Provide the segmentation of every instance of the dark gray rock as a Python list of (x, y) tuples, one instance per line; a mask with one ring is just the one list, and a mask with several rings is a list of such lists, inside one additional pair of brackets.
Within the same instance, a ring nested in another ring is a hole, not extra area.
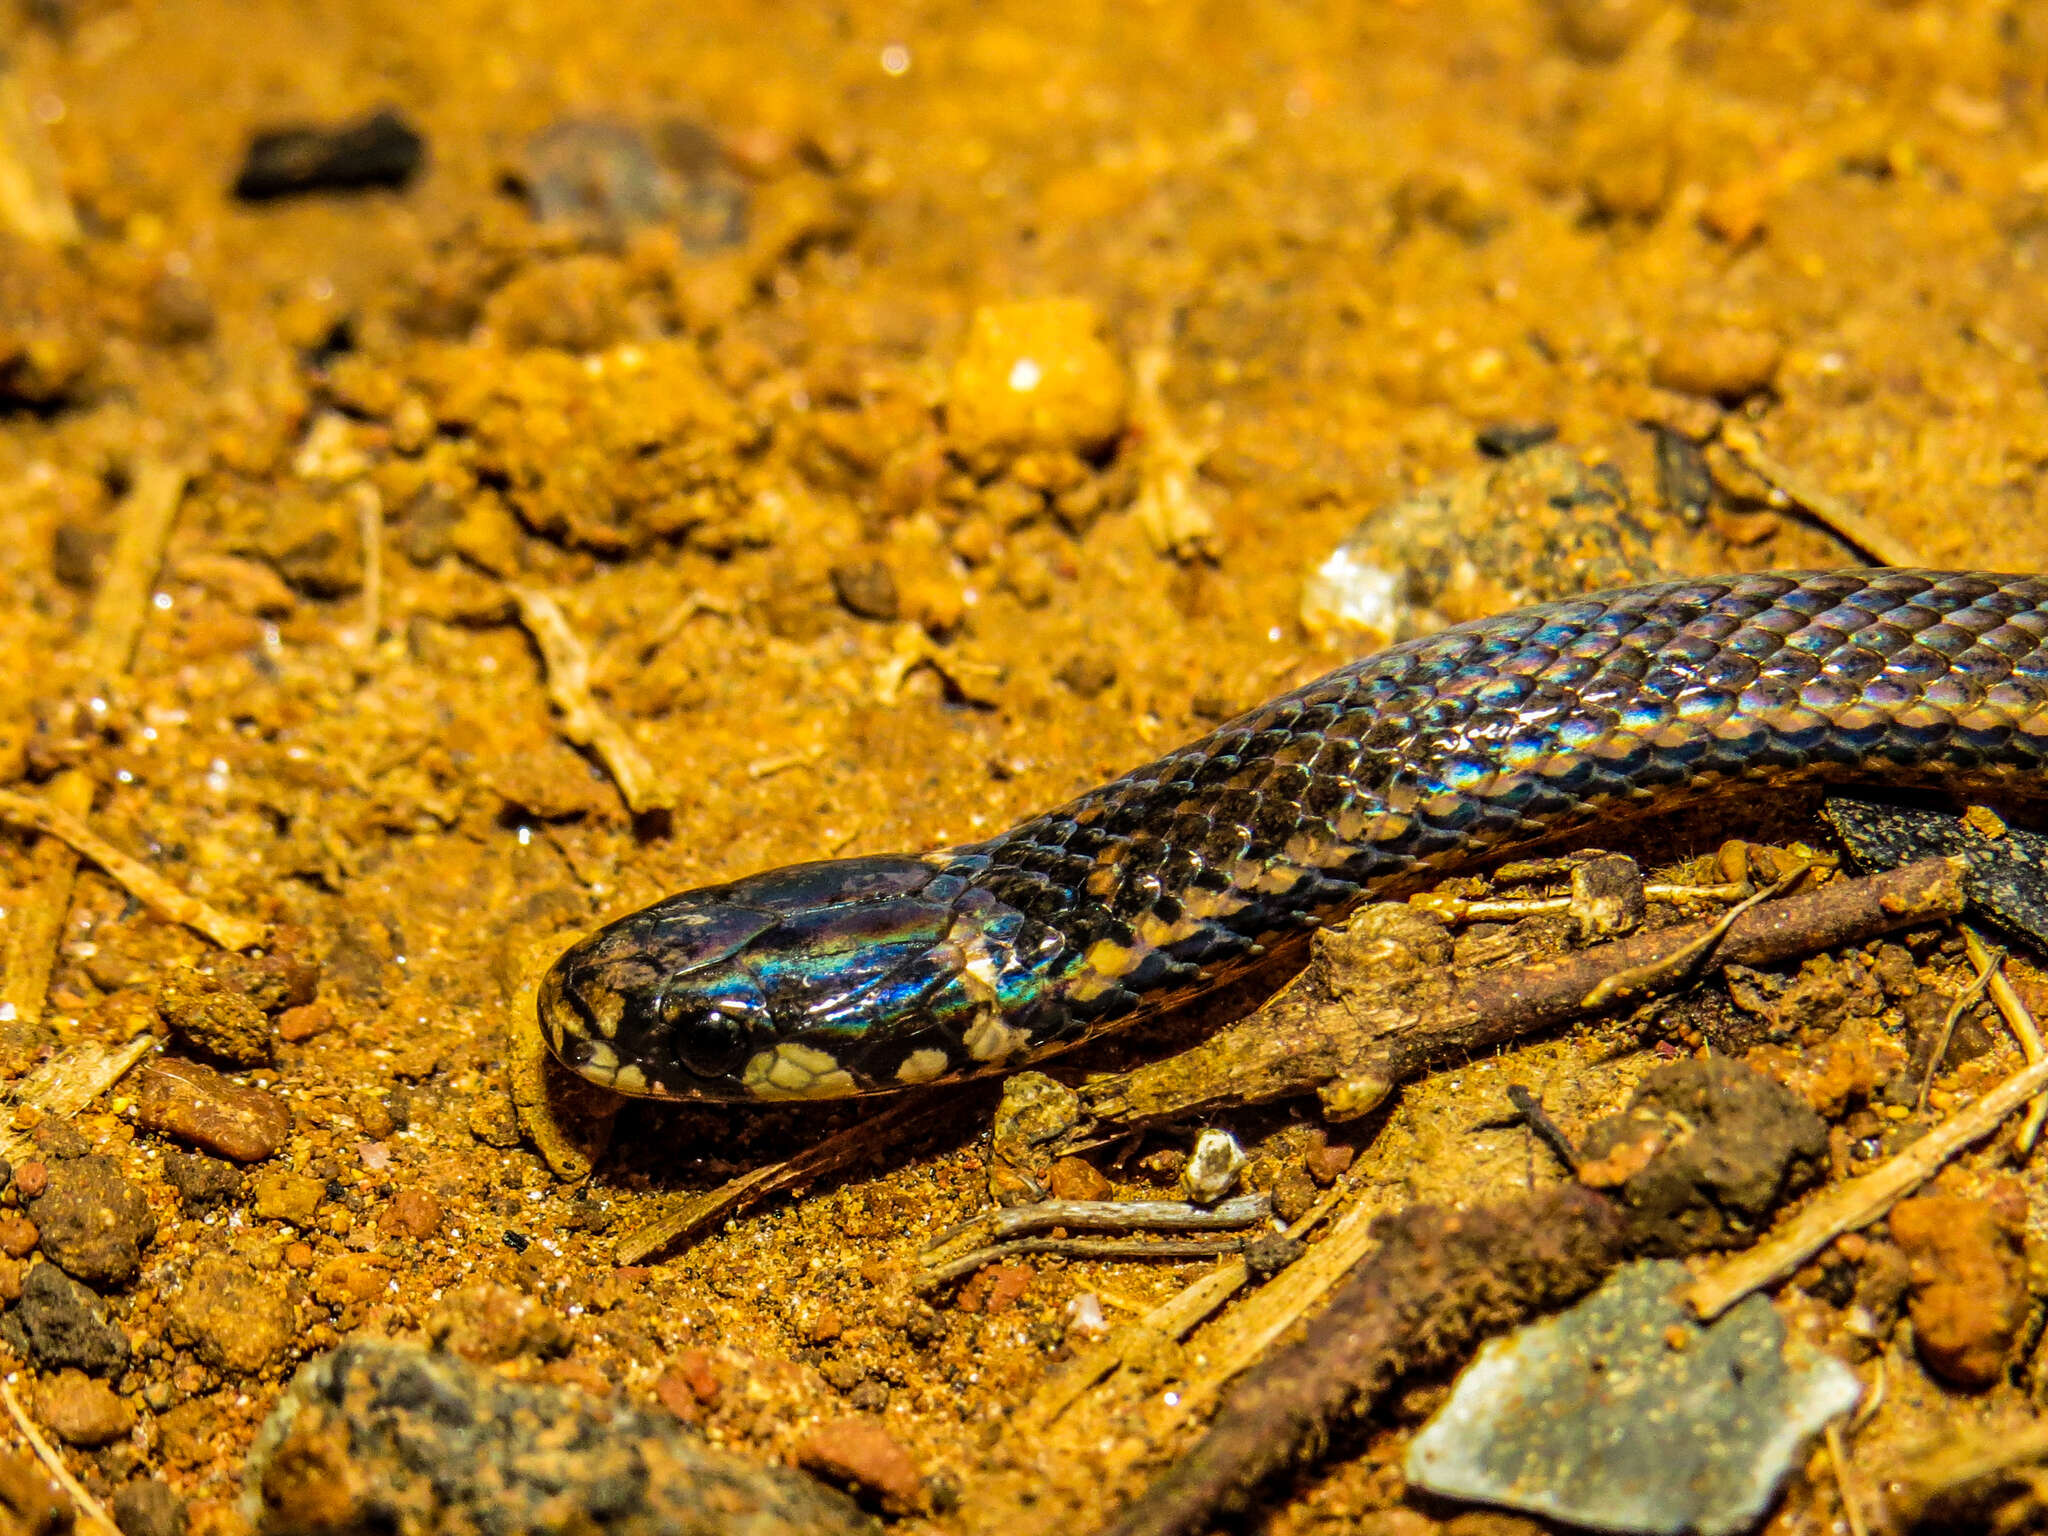
[(454, 1356), (368, 1341), (347, 1344), (302, 1368), (260, 1432), (248, 1462), (244, 1509), (262, 1536), (359, 1536), (396, 1531), (568, 1533), (601, 1530), (608, 1536), (867, 1536), (880, 1528), (848, 1499), (796, 1472), (707, 1448), (669, 1415), (608, 1404), (574, 1391), (518, 1385)]
[(38, 1366), (50, 1371), (73, 1366), (96, 1375), (113, 1376), (126, 1368), (131, 1351), (125, 1334), (105, 1317), (96, 1294), (48, 1263), (37, 1263), (27, 1272), (20, 1301), (8, 1314), (4, 1327), (9, 1336), (19, 1332), (19, 1340), (12, 1339)]

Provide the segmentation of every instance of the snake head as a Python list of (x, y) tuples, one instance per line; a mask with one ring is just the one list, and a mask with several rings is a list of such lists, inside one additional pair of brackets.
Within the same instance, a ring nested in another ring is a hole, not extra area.
[(910, 1081), (899, 1064), (914, 1056), (929, 1077), (955, 1064), (946, 1044), (920, 1046), (910, 1038), (930, 1031), (934, 994), (958, 991), (967, 957), (956, 940), (968, 881), (934, 862), (910, 856), (877, 856), (792, 866), (673, 896), (595, 932), (558, 957), (540, 987), (538, 1009), (543, 1032), (558, 1059), (582, 1076), (620, 1093), (665, 1099), (722, 1101), (841, 1096)]

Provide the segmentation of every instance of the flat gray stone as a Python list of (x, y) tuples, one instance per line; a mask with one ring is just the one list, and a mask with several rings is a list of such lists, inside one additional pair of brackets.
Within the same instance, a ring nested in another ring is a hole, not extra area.
[(1748, 1531), (1762, 1519), (1807, 1439), (1858, 1402), (1862, 1384), (1846, 1365), (1789, 1337), (1769, 1301), (1754, 1295), (1706, 1327), (1675, 1297), (1690, 1275), (1675, 1261), (1644, 1261), (1628, 1266), (1574, 1309), (1489, 1343), (1457, 1381), (1451, 1399), (1411, 1443), (1404, 1472), (1411, 1483), (1439, 1495), (1497, 1505), (1605, 1531), (1710, 1536)]

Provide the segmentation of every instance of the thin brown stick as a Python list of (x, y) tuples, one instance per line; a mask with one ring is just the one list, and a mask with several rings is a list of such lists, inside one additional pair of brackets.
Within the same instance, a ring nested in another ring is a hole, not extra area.
[[(30, 1039), (43, 1014), (50, 981), (71, 902), (78, 855), (58, 837), (40, 837), (31, 854), (31, 878), (15, 912), (10, 913), (6, 928), (4, 985), (0, 985), (0, 1019), (17, 1038)], [(72, 768), (53, 777), (46, 792), (49, 804), (69, 814), (83, 816), (90, 808), (94, 784), (84, 772)]]
[(243, 950), (261, 942), (269, 929), (266, 924), (225, 914), (178, 889), (151, 869), (109, 845), (77, 817), (45, 801), (15, 791), (0, 789), (0, 819), (59, 839), (81, 857), (94, 864), (137, 899), (168, 920), (190, 927), (226, 949)]
[(136, 466), (130, 489), (117, 512), (117, 530), (107, 572), (94, 595), (88, 617), (84, 658), (90, 675), (104, 677), (128, 671), (147, 616), (164, 550), (183, 497), (187, 476), (185, 467), (147, 458)]
[(1844, 499), (1822, 489), (1815, 481), (1773, 457), (1752, 428), (1733, 421), (1723, 423), (1718, 438), (1738, 461), (1859, 554), (1880, 564), (1897, 567), (1918, 567), (1925, 563), (1912, 545), (1862, 513)]
[[(2029, 1063), (2040, 1061), (2048, 1052), (2033, 1014), (2017, 993), (2001, 965), (1995, 971), (1990, 982), (1989, 995), (2012, 1031)], [(2018, 1147), (2023, 1155), (2031, 1152), (2048, 1117), (2048, 1094), (2031, 1103), (2018, 1138)], [(1972, 963), (1984, 968), (1981, 956), (1989, 953), (1989, 948), (1973, 926), (1964, 923), (1962, 930)]]
[(770, 1194), (801, 1186), (905, 1139), (957, 1107), (958, 1095), (911, 1096), (785, 1160), (758, 1167), (712, 1190), (685, 1199), (674, 1211), (623, 1236), (615, 1247), (615, 1261), (623, 1266), (636, 1264)]
[(1753, 1291), (1786, 1277), (1835, 1238), (1875, 1221), (1960, 1151), (1994, 1132), (2013, 1111), (2048, 1087), (2048, 1059), (2026, 1067), (1876, 1169), (1834, 1187), (1813, 1200), (1764, 1241), (1706, 1273), (1682, 1293), (1695, 1312), (1709, 1321)]
[(1981, 959), (1977, 952), (1970, 956), (1977, 970), (1969, 984), (1956, 996), (1948, 1010), (1916, 1095), (1915, 1110), (1924, 1110), (1932, 1084), (1950, 1047), (1956, 1027), (1963, 1013), (1981, 999), (2003, 962), (2003, 953), (1985, 950), (1980, 943)]
[[(1705, 920), (1637, 934), (1549, 960), (1482, 974), (1458, 986), (1427, 972), (1390, 983), (1349, 956), (1344, 934), (1318, 934), (1307, 971), (1257, 1011), (1177, 1056), (1088, 1081), (1079, 1091), (1094, 1134), (1308, 1092), (1320, 1093), (1327, 1116), (1344, 1119), (1370, 1111), (1396, 1085), (1432, 1068), (1589, 1016), (1584, 1001), (1608, 976), (1657, 974), (1675, 956), (1687, 956), (1720, 922)], [(1964, 901), (1956, 869), (1936, 858), (1878, 875), (1842, 880), (1743, 912), (1726, 929), (1717, 947), (1668, 981), (1690, 981), (1709, 969), (1731, 964), (1763, 967), (1960, 913)]]
[(612, 776), (629, 809), (636, 815), (673, 809), (678, 801), (670, 788), (661, 782), (622, 725), (597, 704), (590, 692), (590, 655), (552, 596), (532, 589), (513, 587), (512, 591), (526, 628), (541, 653), (550, 700), (560, 716), (559, 728), (567, 740), (594, 752)]
[(1072, 1258), (1120, 1261), (1179, 1260), (1240, 1254), (1252, 1240), (1243, 1235), (1202, 1238), (1120, 1238), (1036, 1237), (1020, 1239), (976, 1250), (930, 1268), (918, 1277), (916, 1289), (927, 1292), (939, 1289), (986, 1266), (1009, 1258), (1048, 1254)]
[(72, 1475), (60, 1457), (40, 1433), (26, 1414), (8, 1383), (0, 1378), (0, 1397), (19, 1430), (54, 1479), (75, 1504), (87, 1523), (110, 1536), (120, 1536), (119, 1529), (106, 1511)]

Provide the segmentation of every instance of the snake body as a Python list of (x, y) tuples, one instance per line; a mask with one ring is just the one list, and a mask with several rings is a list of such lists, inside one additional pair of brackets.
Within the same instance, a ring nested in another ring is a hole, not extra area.
[(1798, 780), (1931, 784), (1958, 789), (2048, 785), (2048, 577), (1970, 572), (1847, 570), (1739, 575), (1632, 587), (1523, 609), (1389, 648), (1267, 702), (1190, 744), (984, 842), (920, 855), (859, 857), (791, 866), (670, 897), (585, 937), (557, 960), (539, 994), (542, 1030), (565, 1065), (621, 1093), (672, 1099), (743, 1100), (846, 1096), (1015, 1066), (1227, 980), (1274, 943), (1429, 874), (1636, 808)]

